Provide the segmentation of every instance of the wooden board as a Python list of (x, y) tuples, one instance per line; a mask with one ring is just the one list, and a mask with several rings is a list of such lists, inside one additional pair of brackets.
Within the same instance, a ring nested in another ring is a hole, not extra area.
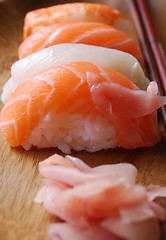
[[(47, 228), (50, 223), (55, 221), (56, 219), (45, 211), (41, 205), (35, 204), (33, 203), (33, 199), (41, 184), (41, 178), (38, 173), (38, 163), (54, 153), (61, 153), (56, 149), (51, 149), (39, 150), (33, 149), (29, 151), (26, 151), (21, 148), (11, 149), (0, 134), (0, 210), (0, 239), (3, 240), (42, 240), (47, 240)], [(94, 153), (80, 152), (72, 152), (72, 155), (79, 157), (92, 166), (109, 163), (129, 162), (134, 164), (138, 169), (139, 173), (138, 178), (138, 182), (146, 185), (151, 183), (163, 186), (166, 185), (166, 138), (162, 126), (161, 129), (162, 141), (152, 148), (143, 148), (135, 150), (113, 149), (115, 150), (102, 151)], [(1, 90), (3, 85), (10, 75), (10, 66), (17, 58), (17, 49), (22, 39), (22, 30), (24, 14), (29, 10), (46, 5), (52, 5), (58, 1), (48, 1), (44, 0), (28, 1), (9, 0), (6, 2), (0, 3), (0, 84)], [(149, 1), (152, 7), (151, 10), (154, 17), (154, 22), (163, 22), (160, 26), (164, 26), (165, 23), (160, 13), (157, 16), (155, 1)], [(158, 29), (159, 37), (160, 35), (164, 47), (166, 50), (166, 36), (161, 33), (163, 29)], [(163, 230), (162, 240), (166, 239), (165, 227)], [(164, 1), (158, 1), (157, 2), (160, 6), (161, 11), (161, 3), (165, 5)], [(162, 205), (166, 205), (166, 201), (162, 201)]]

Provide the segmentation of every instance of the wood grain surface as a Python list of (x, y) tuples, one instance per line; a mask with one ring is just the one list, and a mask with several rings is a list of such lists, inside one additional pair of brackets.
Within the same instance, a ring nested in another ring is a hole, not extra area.
[[(26, 151), (21, 148), (11, 149), (0, 134), (0, 240), (47, 240), (47, 228), (50, 223), (57, 220), (45, 211), (42, 205), (33, 203), (33, 199), (41, 185), (41, 178), (38, 172), (38, 163), (54, 153), (61, 153), (56, 149), (49, 149), (41, 150), (33, 149)], [(166, 137), (163, 129), (160, 123), (162, 141), (152, 148), (143, 148), (135, 150), (125, 150), (120, 148), (112, 150), (96, 152), (97, 153), (77, 152), (73, 151), (71, 155), (79, 157), (92, 166), (109, 163), (129, 162), (134, 164), (138, 169), (139, 173), (138, 178), (138, 182), (142, 184), (157, 184), (162, 186), (166, 186)], [(26, 12), (32, 9), (47, 5), (52, 5), (60, 2), (54, 1), (39, 0), (33, 1), (10, 0), (0, 3), (0, 89), (10, 76), (10, 66), (17, 58), (17, 49), (22, 39), (22, 35), (23, 19)], [(162, 33), (164, 30), (166, 6), (165, 1), (149, 0), (151, 11), (155, 25), (159, 23), (160, 28), (157, 29), (160, 38), (165, 50), (166, 48), (166, 35)], [(166, 233), (164, 223), (162, 223), (162, 240), (166, 239)], [(166, 200), (159, 201), (166, 207)], [(162, 2), (165, 12), (161, 6)], [(108, 3), (113, 1), (105, 1)]]

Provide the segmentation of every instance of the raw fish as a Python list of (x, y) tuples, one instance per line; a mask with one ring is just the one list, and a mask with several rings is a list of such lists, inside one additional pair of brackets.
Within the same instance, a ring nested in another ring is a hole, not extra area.
[(117, 28), (121, 30), (127, 31), (129, 25), (127, 20), (125, 16), (124, 16), (118, 11), (114, 9), (110, 6), (102, 4), (90, 3), (67, 3), (69, 4), (64, 4), (52, 6), (51, 7), (34, 10), (26, 14), (25, 18), (24, 29), (24, 38), (28, 37), (28, 36), (42, 28), (56, 23), (83, 22), (99, 22), (108, 24)]
[(8, 81), (4, 86), (3, 91), (1, 98), (2, 102), (5, 103), (11, 94), (16, 88), (20, 83), (30, 78), (40, 72), (43, 71), (49, 67), (57, 65), (61, 65), (68, 62), (89, 62), (105, 67), (110, 68), (126, 76), (133, 82), (141, 89), (146, 90), (149, 83), (149, 81), (146, 77), (140, 65), (136, 59), (132, 56), (126, 53), (117, 50), (109, 49), (102, 47), (90, 46), (83, 44), (60, 44), (42, 50), (20, 60), (15, 62), (12, 66), (11, 71), (11, 77)]
[(22, 44), (20, 45), (18, 53), (19, 53), (19, 58), (23, 58), (35, 52), (48, 47), (63, 43), (74, 43), (76, 44), (81, 43), (90, 45), (99, 46), (120, 50), (128, 53), (134, 56), (141, 64), (143, 67), (143, 57), (141, 51), (137, 42), (132, 39), (126, 34), (106, 24), (99, 23), (93, 22), (80, 22), (82, 23), (58, 24), (52, 25), (44, 28), (33, 34), (24, 40)]
[(32, 146), (37, 146), (38, 148), (57, 147), (62, 151), (66, 153), (70, 153), (71, 149), (79, 150), (85, 150), (91, 152), (97, 151), (103, 149), (114, 148), (120, 146), (129, 149), (152, 146), (160, 140), (160, 136), (157, 123), (156, 110), (166, 102), (165, 97), (161, 97), (151, 92), (150, 88), (146, 91), (141, 90), (125, 76), (113, 70), (98, 66), (88, 62), (73, 62), (62, 65), (51, 67), (41, 72), (19, 85), (9, 99), (2, 110), (0, 116), (0, 129), (11, 146), (15, 147), (20, 145), (28, 150)]

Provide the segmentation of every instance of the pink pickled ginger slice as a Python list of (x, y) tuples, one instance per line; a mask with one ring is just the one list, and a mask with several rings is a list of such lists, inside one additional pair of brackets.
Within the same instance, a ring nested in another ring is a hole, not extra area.
[(136, 183), (137, 169), (131, 164), (114, 164), (99, 166), (92, 168), (78, 158), (74, 158), (70, 156), (62, 157), (56, 154), (39, 164), (39, 170), (44, 179), (44, 187), (36, 198), (38, 202), (43, 201), (44, 206), (48, 211), (67, 223), (63, 223), (53, 224), (49, 229), (49, 233), (50, 239), (60, 239), (65, 240), (69, 239), (90, 240), (94, 239), (123, 240), (159, 240), (160, 235), (159, 220), (166, 220), (166, 211), (162, 206), (152, 201), (158, 196), (166, 196), (166, 188), (152, 185), (145, 187)]

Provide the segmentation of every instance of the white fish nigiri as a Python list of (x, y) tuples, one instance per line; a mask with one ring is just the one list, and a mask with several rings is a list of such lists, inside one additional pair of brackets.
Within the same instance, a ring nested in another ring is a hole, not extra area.
[(149, 81), (146, 77), (138, 61), (131, 55), (117, 50), (109, 49), (102, 47), (91, 46), (83, 44), (60, 44), (55, 46), (44, 49), (16, 62), (12, 65), (11, 72), (11, 77), (4, 86), (3, 91), (1, 98), (2, 102), (5, 103), (10, 95), (16, 88), (20, 83), (42, 71), (49, 67), (63, 64), (69, 62), (88, 62), (115, 70), (124, 75), (137, 85), (141, 89), (145, 90), (147, 88)]

